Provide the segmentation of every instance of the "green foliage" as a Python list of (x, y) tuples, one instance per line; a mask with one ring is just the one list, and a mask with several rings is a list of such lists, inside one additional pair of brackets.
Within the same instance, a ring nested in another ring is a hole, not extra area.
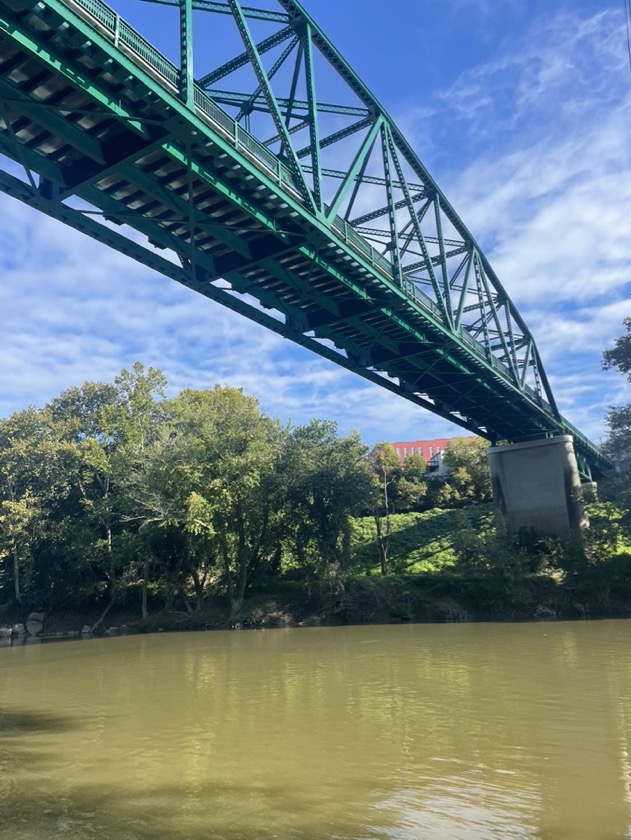
[(370, 463), (372, 470), (377, 478), (381, 482), (395, 480), (402, 471), (398, 457), (394, 448), (389, 442), (382, 442), (374, 446), (370, 454)]
[[(611, 407), (606, 416), (606, 422), (609, 429), (609, 436), (602, 448), (605, 454), (616, 461), (631, 456), (631, 405)], [(603, 352), (603, 369), (608, 370), (614, 368), (627, 376), (627, 380), (631, 383), (631, 318), (627, 317), (623, 322), (627, 333), (616, 340), (613, 347)]]
[(310, 577), (320, 579), (334, 588), (342, 586), (349, 561), (350, 517), (366, 507), (374, 492), (374, 486), (368, 463), (368, 450), (356, 433), (343, 438), (337, 437), (337, 428), (335, 423), (314, 420), (308, 425), (297, 427), (290, 431), (283, 475), (286, 487), (287, 531), (298, 563)]
[(609, 457), (615, 460), (621, 460), (631, 455), (631, 404), (626, 406), (612, 407), (607, 413), (605, 418), (609, 433), (608, 437), (602, 447), (603, 452)]
[[(480, 506), (461, 511), (436, 509), (420, 513), (396, 514), (391, 517), (392, 529), (390, 540), (390, 568), (392, 573), (423, 573), (438, 572), (453, 568), (457, 562), (456, 543), (459, 530), (464, 526), (476, 530), (491, 517), (487, 506)], [(354, 560), (353, 567), (355, 571), (370, 574), (378, 570), (379, 555), (376, 543), (376, 531), (373, 517), (364, 517), (353, 521), (352, 550)]]
[(563, 555), (563, 547), (561, 541), (557, 538), (538, 535), (533, 532), (525, 530), (514, 536), (510, 535), (494, 521), (490, 514), (486, 519), (481, 521), (474, 529), (463, 520), (454, 539), (454, 547), (460, 569), (493, 576), (503, 581), (508, 588), (529, 574), (550, 572), (556, 569)]
[(36, 554), (52, 530), (52, 511), (60, 507), (60, 499), (68, 492), (69, 480), (68, 471), (69, 449), (64, 443), (55, 439), (51, 431), (51, 420), (49, 412), (30, 408), (0, 422), (0, 563), (3, 568), (2, 578), (5, 583), (10, 582), (14, 598), (20, 604), (32, 603), (35, 598), (34, 583), (36, 576)]
[(402, 472), (397, 483), (395, 504), (398, 512), (420, 511), (423, 507), (428, 493), (428, 485), (425, 479), (427, 469), (427, 465), (423, 458), (416, 452), (407, 456), (405, 460)]
[(417, 453), (410, 453), (405, 459), (403, 467), (403, 476), (409, 481), (420, 481), (425, 477), (427, 470), (427, 464), (421, 455)]
[(589, 518), (590, 526), (585, 535), (586, 561), (591, 564), (601, 563), (614, 555), (631, 549), (631, 542), (624, 526), (625, 517), (628, 512), (623, 510), (615, 504), (609, 501), (603, 501), (587, 505), (587, 513)]
[(614, 347), (603, 352), (603, 368), (606, 370), (613, 368), (626, 375), (629, 382), (631, 382), (631, 316), (624, 319), (623, 324), (626, 330), (626, 334), (617, 339), (614, 344)]
[(631, 539), (631, 471), (623, 474), (613, 474), (608, 476), (606, 480), (599, 485), (598, 494), (600, 501), (613, 503), (623, 515), (619, 520), (620, 526), (627, 538)]
[(462, 438), (449, 442), (443, 454), (443, 460), (449, 474), (444, 486), (437, 491), (437, 503), (459, 506), (471, 504), (478, 504), (490, 501), (492, 496), (487, 458), (488, 442), (479, 438), (466, 439)]
[[(612, 593), (620, 592), (620, 601), (627, 602), (631, 591), (631, 544), (628, 528), (625, 524), (630, 512), (608, 500), (586, 505), (590, 526), (579, 538), (569, 542), (564, 548), (562, 566), (567, 575), (566, 582), (579, 601), (596, 601), (599, 608), (606, 610), (610, 608)], [(612, 489), (604, 483), (605, 494)]]
[(135, 476), (135, 498), (141, 527), (176, 527), (183, 532), (178, 570), (181, 580), (175, 583), (182, 587), (189, 576), (194, 584), (198, 609), (205, 598), (207, 586), (221, 579), (229, 592), (233, 614), (239, 613), (253, 574), (277, 553), (280, 537), (281, 487), (279, 469), (286, 434), (279, 426), (261, 413), (256, 400), (236, 389), (216, 387), (208, 391), (185, 391), (168, 405), (167, 433), (155, 434), (144, 467)]
[(446, 482), (427, 477), (424, 459), (411, 454), (402, 468), (391, 444), (381, 443), (370, 452), (356, 433), (340, 438), (335, 423), (316, 420), (296, 428), (285, 427), (263, 414), (256, 400), (231, 387), (184, 391), (173, 399), (166, 398), (166, 381), (162, 372), (136, 364), (109, 383), (87, 383), (66, 390), (43, 409), (29, 408), (0, 421), (0, 591), (3, 603), (54, 610), (85, 605), (100, 612), (97, 626), (115, 604), (126, 602), (147, 617), (148, 602), (194, 615), (199, 623), (211, 603), (228, 603), (234, 621), (250, 615), (245, 603), (253, 594), (274, 592), (284, 585), (305, 585), (312, 594), (333, 594), (353, 616), (353, 588), (357, 579), (364, 581), (360, 603), (370, 603), (370, 578), (380, 573), (385, 580), (375, 585), (393, 620), (406, 620), (414, 614), (404, 593), (412, 580), (443, 581), (498, 604), (518, 603), (534, 579), (567, 580), (577, 593), (595, 592), (602, 604), (631, 590), (631, 477), (622, 475), (601, 488), (601, 502), (589, 506), (592, 527), (584, 537), (566, 544), (525, 533), (514, 539), (496, 531), (487, 501), (490, 497), (485, 441), (458, 440), (447, 446), (444, 457), (451, 474)]
[(318, 421), (291, 430), (262, 414), (256, 400), (233, 388), (183, 392), (172, 400), (166, 399), (166, 380), (161, 372), (137, 363), (108, 383), (89, 383), (65, 390), (43, 410), (28, 409), (0, 422), (0, 583), (4, 596), (22, 605), (58, 606), (83, 600), (103, 610), (97, 624), (126, 593), (140, 591), (145, 616), (149, 591), (164, 598), (164, 607), (200, 611), (210, 596), (228, 596), (235, 617), (252, 587), (290, 567), (314, 583), (342, 587), (349, 565), (350, 516), (371, 505), (372, 482), (366, 448), (357, 434), (338, 438), (336, 424)]

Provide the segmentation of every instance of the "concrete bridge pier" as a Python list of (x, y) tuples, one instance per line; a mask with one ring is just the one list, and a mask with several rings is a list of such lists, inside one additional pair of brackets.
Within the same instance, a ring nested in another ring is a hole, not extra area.
[(520, 528), (533, 529), (539, 533), (567, 537), (571, 532), (588, 525), (584, 507), (581, 485), (572, 436), (562, 436), (488, 448), (488, 457), (496, 515), (500, 516), (506, 521), (509, 533), (516, 534)]

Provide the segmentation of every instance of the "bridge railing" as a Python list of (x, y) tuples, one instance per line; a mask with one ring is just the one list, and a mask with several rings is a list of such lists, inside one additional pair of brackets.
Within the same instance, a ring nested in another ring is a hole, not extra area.
[[(349, 244), (361, 252), (371, 263), (375, 267), (382, 270), (391, 280), (392, 276), (392, 264), (358, 233), (342, 217), (336, 216), (331, 225), (341, 237)], [(406, 294), (432, 313), (439, 321), (444, 322), (443, 314), (437, 304), (411, 281), (404, 278), (402, 288)]]
[[(123, 43), (137, 54), (158, 73), (174, 86), (178, 87), (179, 77), (179, 70), (138, 33), (127, 24), (124, 20), (117, 16), (118, 20), (118, 43)], [(95, 3), (99, 0), (83, 0), (87, 3)]]
[[(180, 70), (164, 56), (105, 3), (100, 0), (64, 0), (70, 6), (76, 6), (89, 14), (107, 34), (116, 47), (123, 47), (149, 67), (155, 76), (177, 92), (180, 86)], [(276, 155), (239, 124), (227, 113), (199, 86), (195, 84), (194, 97), (195, 108), (223, 135), (227, 135), (236, 147), (247, 152), (250, 157), (263, 166), (281, 187), (290, 191), (295, 198), (302, 199), (291, 172)], [(337, 215), (332, 222), (332, 228), (345, 242), (356, 250), (389, 280), (393, 279), (392, 264), (342, 218)], [(510, 368), (490, 352), (460, 325), (459, 337), (478, 355), (495, 369), (504, 378), (513, 379)], [(406, 295), (431, 314), (433, 318), (444, 324), (445, 319), (439, 306), (411, 281), (404, 278), (402, 288)], [(528, 385), (522, 385), (522, 390), (536, 403), (552, 413), (552, 409), (546, 401)]]
[(194, 100), (196, 107), (200, 109), (203, 113), (220, 126), (235, 140), (235, 121), (210, 99), (200, 88), (196, 87), (194, 91)]

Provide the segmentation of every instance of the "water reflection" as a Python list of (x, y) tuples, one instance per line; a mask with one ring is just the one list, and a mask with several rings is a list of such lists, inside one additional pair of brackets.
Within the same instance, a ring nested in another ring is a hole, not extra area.
[(19, 636), (9, 637), (0, 637), (0, 648), (21, 646), (22, 645), (37, 645), (42, 644), (43, 639), (33, 636), (24, 634)]
[(375, 627), (168, 635), (100, 640), (4, 650), (0, 656), (0, 829), (1, 840), (39, 840), (43, 838), (179, 838), (365, 840), (369, 838), (447, 840), (566, 840), (612, 840), (629, 836), (631, 788), (628, 746), (631, 696), (629, 622), (563, 624)]

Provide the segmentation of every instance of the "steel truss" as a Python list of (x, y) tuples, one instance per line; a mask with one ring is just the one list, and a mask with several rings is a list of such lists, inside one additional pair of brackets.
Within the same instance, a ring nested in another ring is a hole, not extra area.
[[(424, 407), (492, 441), (512, 441), (572, 433), (583, 474), (609, 466), (594, 445), (560, 415), (532, 335), (471, 234), (390, 117), (305, 10), (295, 0), (261, 0), (260, 7), (243, 6), (239, 0), (153, 0), (180, 10), (180, 65), (173, 65), (101, 0), (0, 0), (0, 154), (19, 163), (25, 174), (22, 180), (9, 172), (0, 173), (1, 190)], [(234, 54), (215, 68), (202, 67), (193, 49), (194, 11), (233, 28)], [(114, 232), (98, 216), (122, 226)], [(159, 250), (176, 255), (177, 265)], [(146, 246), (130, 228), (146, 237)]]

